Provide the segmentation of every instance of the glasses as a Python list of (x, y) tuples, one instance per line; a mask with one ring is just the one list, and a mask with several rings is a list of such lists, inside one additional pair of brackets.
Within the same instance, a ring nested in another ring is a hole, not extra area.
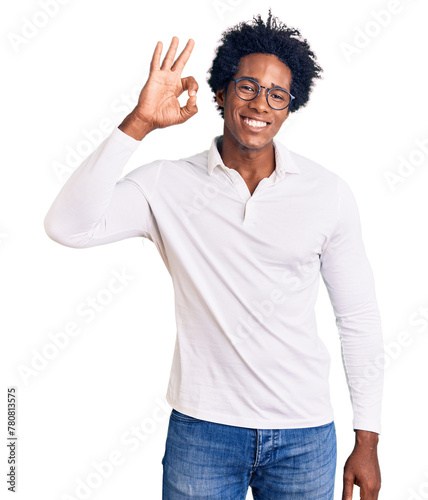
[(245, 78), (233, 79), (231, 80), (235, 82), (235, 91), (237, 96), (241, 99), (246, 101), (250, 101), (258, 97), (262, 88), (267, 89), (266, 99), (268, 104), (272, 109), (279, 110), (283, 110), (287, 108), (295, 97), (286, 90), (280, 87), (267, 88), (262, 86), (255, 80), (246, 76)]

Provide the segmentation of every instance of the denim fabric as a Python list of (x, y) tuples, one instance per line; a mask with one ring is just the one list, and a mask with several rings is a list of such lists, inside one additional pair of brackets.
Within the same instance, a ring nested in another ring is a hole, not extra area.
[(328, 424), (316, 427), (287, 429), (252, 429), (215, 423), (191, 417), (173, 409), (171, 412), (163, 460), (163, 500), (207, 499), (226, 500), (245, 500), (250, 486), (254, 500), (333, 500), (337, 452), (334, 420)]

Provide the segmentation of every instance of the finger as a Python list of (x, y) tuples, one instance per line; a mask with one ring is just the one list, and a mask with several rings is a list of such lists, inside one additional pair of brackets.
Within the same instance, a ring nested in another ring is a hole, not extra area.
[(154, 51), (151, 63), (150, 68), (151, 71), (160, 69), (160, 61), (163, 45), (161, 41), (158, 41)]
[(189, 77), (183, 78), (181, 79), (183, 90), (183, 91), (187, 90), (190, 97), (191, 96), (195, 94), (196, 94), (199, 88), (199, 86), (197, 82), (194, 77), (190, 76)]
[(181, 73), (190, 56), (193, 49), (195, 43), (193, 39), (189, 39), (186, 45), (175, 62), (174, 63), (171, 68), (172, 71), (177, 71)]
[(342, 500), (352, 500), (353, 494), (353, 481), (344, 479), (343, 484), (343, 491)]
[(167, 69), (171, 68), (171, 66), (175, 57), (175, 56), (179, 42), (179, 41), (178, 37), (174, 36), (172, 39), (170, 46), (166, 54), (162, 64), (161, 69)]
[(186, 105), (181, 108), (180, 109), (180, 122), (182, 123), (186, 121), (193, 116), (198, 112), (198, 109), (196, 103), (196, 95), (194, 95), (188, 98)]

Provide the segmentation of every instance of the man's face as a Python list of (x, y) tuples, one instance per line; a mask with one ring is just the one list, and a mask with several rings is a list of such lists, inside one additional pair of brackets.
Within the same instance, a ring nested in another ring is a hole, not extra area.
[[(266, 98), (266, 89), (262, 88), (258, 97), (250, 101), (244, 101), (235, 94), (235, 84), (232, 80), (228, 85), (226, 91), (222, 90), (217, 91), (216, 95), (218, 104), (224, 108), (224, 134), (229, 140), (236, 141), (238, 146), (250, 149), (261, 149), (270, 145), (272, 140), (289, 114), (289, 108), (282, 110), (274, 110), (268, 104)], [(257, 80), (260, 85), (269, 88), (278, 86), (290, 91), (292, 76), (291, 71), (276, 55), (255, 53), (242, 57), (239, 63), (238, 70), (234, 78), (251, 77)], [(266, 123), (266, 125), (258, 124), (254, 126), (248, 123), (248, 119)]]

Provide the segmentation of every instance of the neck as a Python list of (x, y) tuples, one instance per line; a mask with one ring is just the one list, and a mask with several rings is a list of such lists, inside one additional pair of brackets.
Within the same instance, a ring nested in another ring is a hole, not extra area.
[(265, 177), (269, 177), (275, 169), (275, 158), (273, 140), (268, 143), (259, 149), (252, 149), (242, 145), (230, 134), (225, 129), (224, 134), (217, 142), (217, 146), (221, 157), (225, 165), (230, 168), (237, 170), (244, 179), (261, 179)]

